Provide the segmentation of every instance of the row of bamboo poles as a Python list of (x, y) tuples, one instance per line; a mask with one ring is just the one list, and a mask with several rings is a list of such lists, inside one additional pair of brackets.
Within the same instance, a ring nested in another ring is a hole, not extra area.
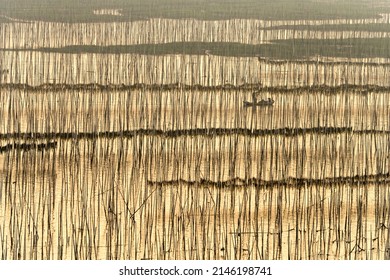
[(95, 9), (94, 11), (93, 9), (93, 14), (96, 15), (109, 15), (118, 16), (122, 16), (122, 9)]
[[(152, 19), (144, 21), (104, 23), (73, 23), (41, 22), (22, 23), (18, 22), (2, 23), (0, 27), (0, 48), (12, 49), (45, 47), (54, 48), (72, 45), (98, 45), (102, 46), (117, 45), (150, 44), (174, 42), (232, 42), (248, 44), (261, 44), (272, 40), (297, 39), (329, 39), (368, 38), (388, 38), (390, 32), (350, 31), (337, 31), (337, 24), (357, 24), (380, 23), (390, 23), (389, 15), (382, 15), (381, 18), (366, 19), (336, 20), (268, 21), (248, 19), (238, 19), (215, 21), (205, 21), (193, 19)], [(294, 25), (320, 25), (329, 24), (335, 25), (335, 31), (308, 30), (280, 29), (265, 29), (273, 26)]]
[[(152, 143), (151, 148), (155, 156), (149, 163), (148, 167), (155, 173), (147, 174), (147, 181), (154, 182), (172, 182), (183, 180), (187, 182), (197, 182), (201, 179), (210, 183), (215, 182), (223, 186), (233, 185), (230, 181), (235, 178), (246, 180), (259, 179), (252, 184), (261, 185), (263, 181), (284, 185), (290, 182), (282, 182), (291, 178), (294, 184), (298, 184), (296, 179), (323, 180), (324, 185), (331, 185), (333, 179), (338, 183), (338, 177), (342, 183), (348, 178), (355, 178), (357, 183), (363, 180), (372, 181), (369, 177), (360, 179), (359, 176), (366, 176), (379, 175), (378, 180), (390, 172), (388, 155), (390, 135), (379, 135), (343, 133), (341, 134), (305, 134), (292, 137), (278, 136), (260, 136), (251, 138), (238, 135), (227, 135), (210, 137), (202, 135), (198, 136), (174, 138), (166, 138), (158, 136), (144, 136), (108, 138), (76, 139), (77, 137), (69, 139), (58, 139), (39, 144), (18, 140), (1, 140), (1, 154), (5, 154), (11, 151), (26, 152), (30, 150), (38, 152), (57, 148), (58, 141), (96, 141), (100, 139), (105, 139), (113, 141), (117, 139), (136, 139), (141, 138)], [(236, 185), (242, 185), (241, 181)]]
[[(292, 25), (321, 25), (354, 24), (361, 24), (384, 23), (390, 23), (390, 13), (379, 13), (376, 17), (368, 18), (349, 18), (341, 19), (343, 18), (333, 19), (306, 19), (284, 20), (264, 20), (248, 19), (250, 21), (254, 20), (264, 28), (275, 26)], [(16, 18), (2, 14), (1, 16), (6, 19), (10, 21), (16, 22), (31, 23), (37, 23), (40, 21)], [(209, 20), (205, 22), (215, 21), (220, 22), (225, 21), (242, 22), (242, 20), (247, 20), (247, 19), (243, 19), (235, 18), (237, 19), (221, 20)], [(145, 21), (171, 21), (175, 19), (161, 18), (151, 18)], [(56, 22), (58, 23), (67, 25), (69, 23), (61, 22)], [(186, 20), (195, 20), (190, 18)], [(198, 20), (194, 19), (197, 21), (201, 21), (203, 20)], [(50, 22), (44, 21), (48, 23)]]
[[(222, 182), (215, 184), (200, 183), (191, 185), (186, 183), (154, 185), (148, 183), (148, 179), (163, 180), (170, 177), (168, 166), (175, 166), (174, 174), (181, 177), (195, 169), (197, 177), (206, 177), (221, 171), (226, 164), (237, 165), (230, 168), (237, 176), (239, 168), (249, 171), (256, 165), (257, 173), (264, 177), (270, 176), (279, 169), (273, 157), (288, 150), (288, 146), (273, 145), (270, 150), (273, 155), (264, 155), (263, 166), (247, 156), (262, 142), (273, 142), (270, 138), (242, 139), (240, 145), (249, 145), (236, 154), (223, 142), (235, 142), (238, 137), (225, 137), (214, 139), (197, 138), (193, 140), (195, 150), (181, 150), (183, 144), (173, 142), (163, 144), (168, 140), (157, 137), (139, 137), (130, 139), (60, 140), (55, 149), (39, 151), (22, 151), (16, 149), (0, 155), (1, 172), (0, 189), (0, 253), (2, 259), (383, 259), (388, 235), (389, 214), (388, 201), (390, 194), (389, 184), (374, 180), (350, 184), (341, 182), (330, 185), (321, 183), (298, 186), (275, 185), (268, 187), (247, 185), (225, 187)], [(323, 165), (319, 175), (324, 178), (326, 166), (331, 165), (330, 173), (338, 174), (337, 153), (332, 152), (328, 155), (319, 154), (309, 162)], [(365, 160), (354, 158), (356, 166), (363, 168), (374, 163), (369, 160), (370, 150), (361, 149), (362, 154), (368, 153)], [(313, 138), (314, 146), (327, 146), (337, 138), (331, 136), (327, 138)], [(371, 146), (371, 140), (360, 138), (358, 146)], [(222, 162), (221, 154), (223, 148), (230, 159), (229, 163)], [(184, 157), (194, 157), (190, 165), (180, 163)], [(301, 165), (297, 163), (296, 173), (299, 177)], [(244, 165), (237, 161), (237, 156), (246, 161)], [(296, 141), (311, 146), (298, 137)], [(201, 160), (208, 157), (202, 165), (198, 165)], [(388, 171), (390, 163), (384, 162)]]
[(54, 84), (90, 84), (94, 83), (102, 85), (117, 84), (133, 85), (138, 84), (157, 84), (161, 85), (178, 83), (186, 85), (200, 85), (205, 86), (258, 84), (271, 87), (282, 86), (291, 88), (295, 87), (324, 85), (335, 86), (346, 84), (357, 85), (368, 85), (390, 86), (390, 64), (355, 62), (357, 63), (326, 62), (314, 61), (306, 63), (299, 61), (270, 61), (254, 57), (230, 57), (199, 55), (174, 55), (158, 56), (123, 54), (80, 54), (46, 53), (30, 51), (16, 52), (0, 52), (0, 64), (3, 71), (0, 74), (0, 84), (23, 84), (36, 86), (47, 83)]
[[(57, 89), (30, 89), (3, 87), (0, 91), (0, 138), (5, 139), (25, 136), (42, 138), (46, 134), (56, 134), (52, 138), (68, 133), (70, 138), (74, 134), (81, 138), (88, 138), (105, 137), (104, 133), (113, 133), (111, 137), (121, 135), (131, 136), (135, 133), (160, 135), (164, 137), (187, 135), (219, 135), (240, 134), (244, 136), (256, 135), (281, 135), (285, 136), (308, 133), (318, 133), (389, 134), (390, 130), (390, 96), (388, 89), (384, 88), (365, 87), (345, 88), (320, 87), (316, 89), (300, 88), (288, 90), (280, 88), (256, 91), (247, 89), (185, 89), (181, 88), (160, 90), (147, 88), (131, 89)], [(275, 101), (273, 107), (244, 107), (243, 102), (252, 100), (253, 91), (258, 100), (270, 97)], [(78, 135), (85, 132), (86, 136)]]
[[(146, 139), (160, 148), (156, 150), (155, 156), (150, 163), (151, 172), (148, 176), (148, 182), (172, 182), (183, 180), (187, 182), (198, 182), (202, 179), (210, 183), (214, 182), (220, 186), (229, 186), (229, 179), (238, 178), (250, 182), (253, 178), (281, 185), (288, 183), (283, 181), (293, 177), (292, 185), (299, 185), (293, 178), (299, 178), (311, 180), (323, 180), (322, 184), (326, 185), (358, 176), (385, 175), (389, 180), (389, 161), (388, 157), (389, 143), (389, 135), (353, 135), (349, 134), (333, 135), (319, 135), (312, 134), (294, 137), (267, 136), (252, 138), (236, 136), (171, 138), (150, 137)], [(368, 177), (361, 180), (370, 181)], [(362, 181), (356, 177), (356, 182)], [(238, 187), (243, 182), (237, 182)]]

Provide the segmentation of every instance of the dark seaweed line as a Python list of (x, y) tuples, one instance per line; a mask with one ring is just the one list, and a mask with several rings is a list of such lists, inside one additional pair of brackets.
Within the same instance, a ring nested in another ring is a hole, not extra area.
[(234, 135), (250, 136), (251, 137), (273, 135), (295, 136), (313, 133), (318, 134), (328, 134), (349, 133), (353, 132), (352, 127), (316, 127), (312, 128), (290, 128), (268, 129), (258, 129), (236, 128), (229, 129), (227, 128), (205, 128), (177, 130), (167, 130), (145, 129), (118, 131), (95, 132), (63, 133), (16, 133), (0, 134), (0, 139), (85, 139), (108, 138), (117, 138), (121, 137), (126, 138), (130, 138), (138, 136), (156, 136), (172, 138), (187, 136), (204, 136), (208, 137)]
[(51, 149), (55, 149), (57, 146), (57, 142), (50, 142), (46, 143), (36, 144), (34, 143), (30, 144), (24, 143), (20, 144), (18, 143), (8, 144), (4, 146), (0, 146), (0, 153), (4, 153), (14, 149), (17, 150), (29, 151), (30, 150), (38, 150), (38, 151)]
[(39, 92), (45, 90), (45, 91), (82, 90), (103, 90), (107, 91), (130, 90), (142, 89), (143, 90), (174, 90), (176, 89), (209, 91), (210, 90), (225, 90), (229, 91), (242, 90), (257, 90), (258, 92), (279, 93), (318, 93), (318, 90), (325, 94), (336, 94), (345, 91), (351, 91), (355, 93), (360, 93), (365, 94), (368, 92), (390, 92), (390, 87), (371, 85), (360, 86), (362, 85), (345, 84), (337, 86), (320, 85), (316, 86), (309, 86), (289, 88), (285, 87), (264, 87), (259, 83), (236, 85), (231, 84), (217, 85), (218, 86), (189, 85), (179, 83), (169, 84), (140, 84), (126, 85), (122, 84), (114, 85), (86, 84), (57, 84), (53, 83), (43, 84), (37, 86), (33, 86), (26, 84), (4, 83), (0, 85), (0, 89), (8, 90), (15, 89), (33, 91)]
[(235, 178), (230, 180), (224, 181), (213, 181), (205, 179), (202, 179), (198, 181), (190, 181), (181, 179), (177, 180), (161, 181), (154, 181), (148, 180), (148, 185), (158, 186), (162, 187), (163, 186), (170, 185), (177, 186), (182, 184), (189, 185), (205, 185), (219, 187), (229, 187), (252, 186), (272, 187), (273, 186), (294, 186), (317, 185), (350, 184), (384, 183), (390, 183), (390, 176), (389, 172), (384, 174), (379, 174), (345, 177), (338, 177), (319, 179), (315, 179), (297, 178), (291, 177), (286, 179), (280, 180), (275, 180), (269, 181), (263, 180), (256, 178), (245, 179), (239, 178)]
[(378, 67), (380, 66), (385, 67), (389, 67), (390, 63), (363, 62), (355, 61), (329, 61), (313, 60), (291, 59), (293, 60), (273, 59), (269, 59), (265, 57), (258, 57), (258, 61), (274, 65), (283, 65), (288, 63), (292, 63), (300, 65), (305, 65), (309, 64), (318, 65), (324, 65), (329, 66), (338, 65), (359, 66), (371, 66)]
[[(390, 134), (390, 130), (376, 130), (372, 129), (366, 130), (355, 130), (351, 127), (315, 127), (311, 128), (290, 128), (268, 129), (229, 128), (202, 128), (194, 129), (172, 130), (144, 129), (117, 131), (91, 132), (87, 132), (49, 133), (12, 133), (0, 134), (0, 140), (19, 139), (24, 139), (33, 140), (44, 139), (48, 140), (53, 139), (61, 139), (65, 140), (70, 139), (86, 139), (109, 138), (131, 138), (139, 136), (156, 136), (170, 138), (174, 138), (192, 136), (198, 136), (211, 137), (236, 135), (252, 137), (265, 136), (274, 136), (278, 135), (282, 136), (291, 137), (308, 134), (335, 134), (348, 133), (364, 135), (365, 134)], [(10, 144), (1, 148), (2, 148), (14, 146), (14, 144)], [(19, 144), (26, 146), (31, 144)]]

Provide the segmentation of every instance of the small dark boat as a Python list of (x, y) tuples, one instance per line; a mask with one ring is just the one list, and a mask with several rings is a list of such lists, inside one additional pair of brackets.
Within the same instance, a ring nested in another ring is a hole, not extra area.
[(255, 98), (253, 101), (254, 102), (244, 101), (244, 107), (250, 107), (248, 106), (257, 107), (273, 106), (273, 105), (275, 101), (273, 99), (269, 98), (265, 100), (263, 99), (258, 102), (257, 102)]

